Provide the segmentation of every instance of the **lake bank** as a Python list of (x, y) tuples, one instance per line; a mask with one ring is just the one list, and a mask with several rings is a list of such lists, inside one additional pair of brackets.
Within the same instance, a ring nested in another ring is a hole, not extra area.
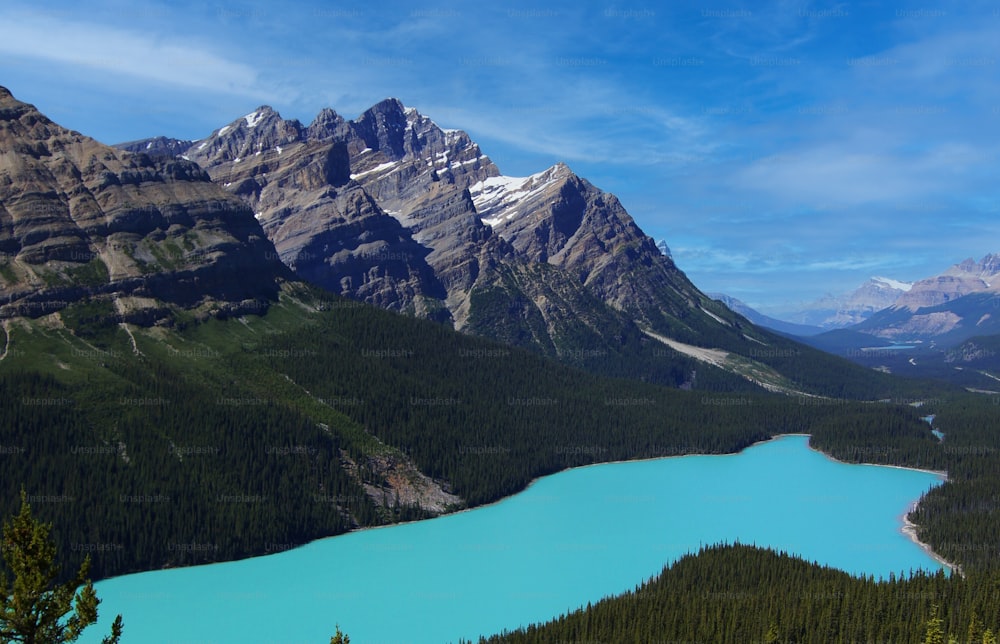
[(328, 641), (336, 622), (357, 641), (443, 642), (543, 621), (602, 598), (628, 591), (685, 554), (697, 552), (701, 545), (742, 542), (784, 551), (858, 575), (869, 574), (884, 578), (913, 569), (937, 570), (943, 567), (899, 531), (898, 514), (939, 480), (925, 473), (838, 463), (807, 447), (806, 437), (782, 436), (728, 455), (695, 455), (589, 465), (538, 479), (522, 492), (494, 504), (418, 522), (347, 533), (273, 555), (234, 562), (150, 572), (98, 582), (103, 617), (123, 613), (130, 640), (161, 641), (168, 632), (178, 641)]

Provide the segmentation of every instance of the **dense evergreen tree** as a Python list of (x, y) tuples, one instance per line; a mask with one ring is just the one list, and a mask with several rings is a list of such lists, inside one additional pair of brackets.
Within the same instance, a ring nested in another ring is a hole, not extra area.
[(330, 644), (350, 644), (350, 637), (342, 632), (338, 624), (336, 627), (335, 634), (331, 637)]
[[(845, 577), (781, 555), (776, 561), (743, 548), (707, 552), (678, 562), (638, 594), (594, 604), (580, 619), (570, 615), (556, 639), (724, 641), (921, 641), (933, 602), (939, 604), (942, 632), (971, 641), (998, 632), (996, 532), (1000, 517), (1000, 431), (993, 399), (910, 383), (885, 401), (862, 401), (861, 384), (840, 390), (844, 398), (775, 395), (701, 367), (696, 379), (680, 370), (692, 392), (645, 382), (617, 361), (606, 370), (627, 378), (602, 377), (595, 365), (564, 366), (525, 351), (457, 334), (437, 325), (331, 299), (315, 301), (297, 293), (258, 319), (179, 323), (175, 329), (135, 332), (139, 353), (115, 321), (86, 315), (73, 333), (40, 327), (11, 333), (11, 352), (0, 365), (0, 473), (5, 481), (23, 482), (40, 516), (58, 526), (61, 559), (76, 569), (89, 554), (96, 576), (260, 555), (354, 528), (426, 516), (419, 508), (396, 500), (375, 462), (406, 458), (473, 506), (519, 491), (534, 478), (570, 467), (604, 461), (698, 453), (730, 453), (782, 433), (810, 433), (811, 445), (842, 460), (947, 470), (949, 481), (928, 493), (912, 516), (921, 539), (961, 568), (963, 574), (883, 582)], [(776, 351), (765, 356), (833, 394), (836, 384), (790, 354)], [(15, 511), (16, 500), (8, 489), (0, 510)], [(943, 443), (931, 433), (927, 414), (946, 435)]]
[[(568, 613), (548, 623), (480, 639), (480, 643), (575, 642), (859, 642), (990, 642), (1000, 619), (1000, 594), (993, 592), (994, 578), (983, 574), (956, 575), (915, 573), (882, 581), (855, 576), (781, 553), (738, 544), (705, 547), (697, 555), (687, 555), (664, 569), (661, 574), (632, 591)], [(981, 621), (979, 615), (990, 615), (990, 620)]]
[[(4, 563), (13, 576), (8, 587), (7, 575), (0, 573), (0, 643), (19, 642), (26, 644), (59, 644), (77, 641), (84, 629), (97, 622), (99, 600), (89, 578), (89, 558), (85, 560), (75, 575), (65, 582), (58, 583), (61, 569), (56, 560), (56, 545), (50, 536), (51, 526), (38, 521), (33, 517), (26, 493), (21, 490), (21, 511), (3, 526), (2, 542)], [(111, 635), (103, 639), (104, 644), (117, 644), (122, 632), (122, 620), (119, 614), (113, 623)]]

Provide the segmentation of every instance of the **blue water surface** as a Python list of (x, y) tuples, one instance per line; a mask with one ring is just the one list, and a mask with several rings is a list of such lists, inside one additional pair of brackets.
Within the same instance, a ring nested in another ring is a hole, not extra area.
[(660, 572), (663, 566), (703, 545), (738, 541), (782, 550), (854, 573), (886, 577), (918, 569), (934, 571), (942, 567), (901, 532), (903, 516), (920, 495), (943, 480), (937, 474), (904, 469), (839, 463), (808, 447), (808, 436), (794, 435), (759, 444), (733, 455), (679, 457), (578, 468), (543, 478), (518, 495), (486, 507), (421, 522), (350, 533), (277, 554), (235, 562), (129, 575), (96, 583), (102, 619), (81, 641), (98, 642), (117, 612), (126, 621), (123, 642), (233, 642), (326, 644), (338, 623), (354, 643), (453, 642), (553, 618), (559, 614), (631, 588)]

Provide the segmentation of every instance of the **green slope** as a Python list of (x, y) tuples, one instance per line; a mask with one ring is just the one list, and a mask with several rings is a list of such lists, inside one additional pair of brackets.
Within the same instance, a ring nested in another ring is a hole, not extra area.
[(977, 643), (991, 641), (982, 637), (988, 627), (995, 635), (1000, 627), (1000, 593), (995, 593), (995, 580), (984, 575), (961, 577), (919, 573), (908, 578), (878, 582), (807, 562), (797, 558), (744, 545), (706, 547), (700, 553), (681, 558), (655, 578), (624, 595), (606, 599), (542, 625), (481, 639), (480, 643), (609, 642), (942, 642), (946, 639), (926, 639), (929, 624), (936, 615), (943, 633), (960, 638), (951, 641)]
[(400, 316), (291, 284), (264, 315), (151, 328), (120, 324), (107, 305), (83, 302), (69, 307), (58, 317), (6, 320), (7, 350), (0, 364), (0, 473), (8, 483), (0, 511), (13, 512), (21, 484), (36, 500), (38, 515), (59, 525), (70, 562), (92, 547), (96, 575), (250, 556), (350, 529), (490, 502), (521, 489), (535, 477), (591, 462), (703, 452), (733, 452), (774, 434), (830, 424), (848, 408), (919, 436), (923, 426), (916, 413), (882, 405), (815, 405), (782, 395), (677, 390), (637, 381), (610, 379), (559, 364), (532, 353), (453, 332), (438, 324)]

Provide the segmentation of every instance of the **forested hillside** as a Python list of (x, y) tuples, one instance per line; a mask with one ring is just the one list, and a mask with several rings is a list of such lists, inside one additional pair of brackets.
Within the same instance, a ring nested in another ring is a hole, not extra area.
[(685, 556), (633, 592), (593, 604), (540, 627), (532, 627), (479, 640), (481, 644), (545, 642), (825, 642), (889, 642), (893, 643), (946, 642), (948, 633), (964, 644), (994, 643), (1000, 622), (1000, 596), (995, 579), (981, 575), (964, 577), (918, 573), (907, 578), (878, 582), (807, 562), (784, 554), (742, 545), (704, 547), (698, 554)]
[[(261, 554), (350, 529), (486, 503), (520, 490), (534, 478), (569, 467), (603, 461), (694, 453), (732, 452), (779, 433), (837, 427), (837, 419), (852, 413), (885, 432), (886, 441), (905, 436), (917, 448), (932, 454), (937, 442), (914, 410), (884, 403), (826, 403), (821, 398), (796, 398), (760, 392), (683, 391), (635, 381), (604, 378), (546, 360), (539, 355), (456, 333), (436, 323), (408, 318), (299, 287), (290, 287), (265, 315), (199, 322), (180, 320), (174, 328), (123, 325), (108, 305), (86, 302), (68, 307), (60, 316), (64, 326), (25, 321), (5, 324), (6, 356), (0, 364), (0, 468), (9, 484), (0, 511), (12, 513), (23, 485), (40, 517), (57, 525), (69, 564), (92, 551), (95, 576)], [(436, 505), (406, 494), (417, 488), (434, 492)]]
[[(1000, 549), (996, 537), (1000, 519), (1000, 438), (996, 398), (972, 393), (931, 399), (918, 406), (898, 407), (891, 414), (873, 415), (850, 405), (811, 424), (811, 445), (844, 461), (881, 463), (948, 471), (949, 481), (927, 492), (909, 518), (917, 524), (917, 537), (959, 568), (952, 575), (915, 573), (906, 578), (883, 581), (855, 577), (792, 557), (748, 546), (720, 545), (679, 560), (633, 593), (609, 599), (545, 624), (480, 640), (486, 642), (617, 641), (878, 642), (930, 642), (995, 643), (1000, 627)], [(945, 435), (942, 440), (927, 441), (931, 424)], [(923, 428), (909, 422), (916, 409), (925, 416)], [(812, 400), (804, 403), (836, 405), (835, 401)]]

